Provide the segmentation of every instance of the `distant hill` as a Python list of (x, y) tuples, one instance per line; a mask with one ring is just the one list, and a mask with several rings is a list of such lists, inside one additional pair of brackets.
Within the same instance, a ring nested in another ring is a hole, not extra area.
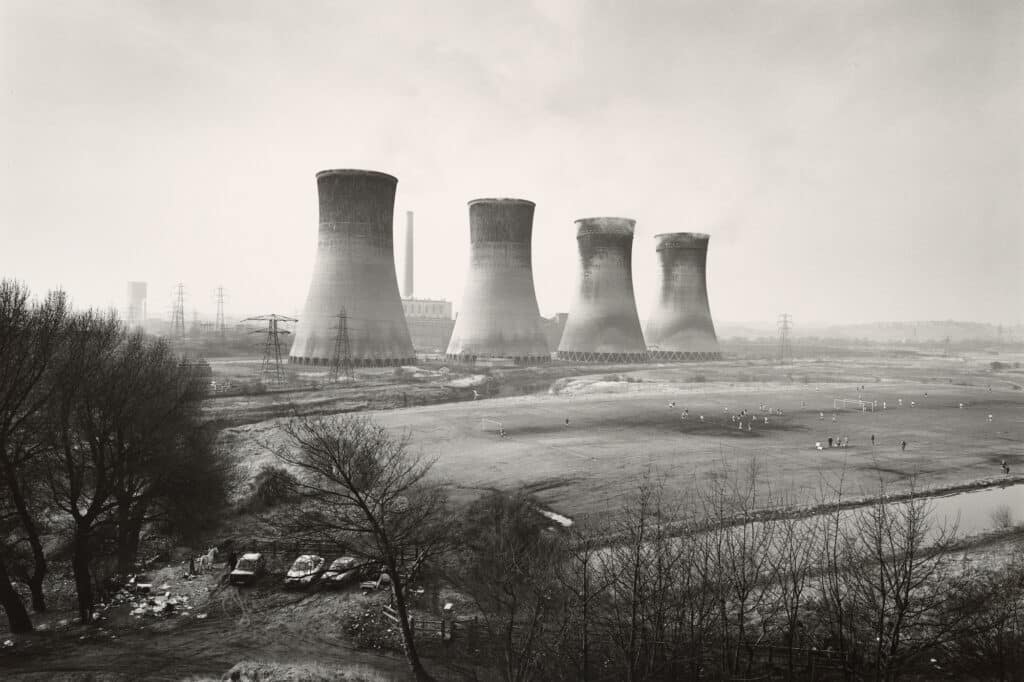
[[(866, 340), (874, 342), (942, 342), (948, 337), (951, 342), (972, 341), (1000, 342), (1007, 343), (1024, 341), (1024, 326), (1001, 326), (991, 324), (948, 320), (942, 321), (878, 322), (846, 325), (823, 325), (803, 326), (798, 323), (794, 326), (794, 338), (807, 337)], [(716, 325), (720, 338), (755, 338), (778, 335), (776, 327), (767, 323), (722, 323)]]

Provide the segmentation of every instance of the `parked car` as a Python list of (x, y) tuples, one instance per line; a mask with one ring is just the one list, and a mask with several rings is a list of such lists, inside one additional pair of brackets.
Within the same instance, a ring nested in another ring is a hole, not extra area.
[(295, 561), (287, 573), (285, 579), (285, 585), (298, 587), (310, 585), (318, 579), (324, 571), (326, 562), (324, 558), (316, 555), (301, 555)]
[(251, 584), (264, 575), (266, 570), (266, 565), (264, 557), (261, 553), (244, 553), (237, 561), (235, 567), (231, 572), (229, 576), (229, 583), (237, 585), (246, 585)]
[(343, 556), (333, 561), (323, 575), (321, 579), (325, 586), (340, 587), (357, 581), (366, 574), (366, 566), (357, 559), (349, 556)]

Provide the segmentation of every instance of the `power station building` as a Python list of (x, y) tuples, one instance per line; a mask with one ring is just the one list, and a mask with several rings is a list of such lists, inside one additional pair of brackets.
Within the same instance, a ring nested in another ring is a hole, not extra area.
[(426, 353), (444, 353), (449, 343), (454, 325), (451, 302), (441, 299), (424, 299), (414, 297), (414, 212), (406, 211), (406, 222), (402, 288), (402, 304), (406, 322), (415, 351)]
[(447, 357), (449, 361), (467, 363), (496, 358), (510, 359), (516, 366), (550, 362), (551, 357), (541, 322), (532, 273), (532, 229), (535, 204), (527, 200), (507, 198), (487, 198), (469, 201), (470, 243), (470, 260), (462, 302), (447, 350)]
[(362, 170), (325, 170), (316, 174), (319, 200), (319, 223), (317, 247), (312, 278), (307, 299), (295, 331), (289, 362), (306, 365), (330, 365), (335, 354), (342, 311), (346, 318), (349, 355), (354, 366), (395, 366), (415, 363), (415, 356), (399, 292), (395, 266), (392, 222), (397, 179), (385, 173)]
[(574, 362), (616, 363), (644, 362), (647, 358), (645, 343), (635, 304), (631, 263), (635, 221), (627, 218), (599, 217), (576, 220), (579, 257), (575, 295), (570, 307), (558, 350), (558, 359)]
[(709, 234), (679, 232), (655, 235), (658, 258), (658, 277), (657, 300), (643, 331), (651, 360), (670, 361), (718, 360), (721, 356), (708, 301), (706, 274), (706, 265)]
[(127, 301), (125, 320), (128, 328), (133, 329), (144, 326), (146, 321), (147, 313), (147, 282), (129, 281), (127, 285), (126, 297)]

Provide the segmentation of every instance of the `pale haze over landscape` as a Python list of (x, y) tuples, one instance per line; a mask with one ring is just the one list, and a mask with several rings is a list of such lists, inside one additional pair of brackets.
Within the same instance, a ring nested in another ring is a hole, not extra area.
[(138, 2), (43, 3), (0, 0), (2, 91), (0, 198), (0, 275), (24, 280), (36, 293), (63, 286), (79, 306), (123, 306), (127, 280), (148, 281), (150, 317), (167, 316), (175, 283), (185, 283), (189, 307), (212, 316), (215, 286), (226, 287), (228, 314), (301, 311), (309, 285), (317, 233), (316, 171), (329, 168), (369, 168), (398, 176), (395, 233), (400, 236), (406, 209), (416, 212), (416, 294), (460, 301), (468, 253), (467, 200), (479, 197), (522, 197), (536, 202), (533, 249), (535, 283), (542, 314), (567, 310), (576, 268), (575, 218), (606, 215), (636, 218), (634, 273), (641, 318), (654, 296), (654, 234), (678, 230), (711, 233), (707, 284), (716, 321), (771, 321), (784, 310), (799, 320), (831, 323), (943, 319), (1019, 324), (1024, 290), (1024, 5), (1013, 0), (970, 2), (424, 2), (420, 3)]

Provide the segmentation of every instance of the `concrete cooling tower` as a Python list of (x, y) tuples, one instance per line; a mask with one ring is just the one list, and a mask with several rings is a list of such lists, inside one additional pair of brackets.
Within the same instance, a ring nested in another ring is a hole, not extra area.
[(717, 360), (721, 357), (709, 306), (706, 279), (706, 264), (709, 235), (694, 233), (670, 233), (656, 235), (659, 270), (658, 297), (650, 318), (645, 326), (645, 337), (651, 359), (659, 361)]
[(531, 244), (534, 203), (526, 200), (504, 199), (478, 199), (469, 202), (471, 254), (464, 294), (447, 351), (447, 358), (452, 361), (472, 363), (485, 358), (511, 358), (518, 365), (550, 362), (550, 353), (542, 327), (534, 286), (532, 270)]
[(559, 359), (577, 362), (617, 363), (646, 361), (646, 349), (634, 299), (631, 265), (631, 254), (635, 220), (623, 218), (602, 217), (576, 220), (578, 231), (579, 265), (575, 298), (569, 308), (568, 317), (558, 350)]
[(338, 335), (340, 310), (345, 309), (349, 354), (353, 367), (392, 366), (415, 363), (415, 357), (399, 294), (394, 257), (392, 221), (397, 178), (383, 173), (361, 170), (325, 170), (316, 174), (319, 198), (319, 228), (316, 257), (308, 296), (297, 326), (289, 362), (307, 365), (330, 365), (334, 356)]

